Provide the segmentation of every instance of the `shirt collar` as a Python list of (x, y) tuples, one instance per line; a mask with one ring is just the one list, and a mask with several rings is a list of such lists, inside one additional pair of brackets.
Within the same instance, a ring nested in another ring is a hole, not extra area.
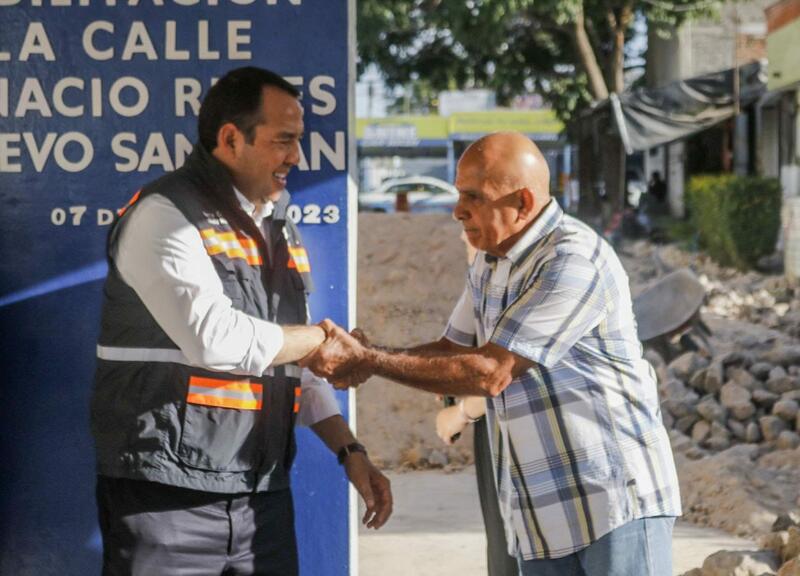
[(255, 204), (250, 201), (234, 186), (233, 188), (241, 207), (254, 221), (257, 226), (260, 226), (264, 218), (267, 218), (272, 215), (274, 208), (274, 203), (270, 201), (265, 202), (260, 209), (257, 209)]
[(557, 226), (563, 216), (563, 211), (560, 207), (555, 199), (551, 198), (548, 204), (544, 209), (537, 217), (529, 228), (509, 250), (505, 256), (508, 259), (513, 263), (517, 262), (525, 255), (542, 239), (550, 234)]

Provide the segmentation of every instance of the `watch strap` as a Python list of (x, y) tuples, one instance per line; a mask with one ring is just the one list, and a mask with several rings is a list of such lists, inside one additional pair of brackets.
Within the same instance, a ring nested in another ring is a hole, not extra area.
[(339, 465), (343, 464), (349, 455), (354, 452), (358, 452), (363, 453), (366, 457), (367, 453), (366, 448), (361, 444), (357, 442), (353, 442), (342, 447), (337, 454), (337, 458)]

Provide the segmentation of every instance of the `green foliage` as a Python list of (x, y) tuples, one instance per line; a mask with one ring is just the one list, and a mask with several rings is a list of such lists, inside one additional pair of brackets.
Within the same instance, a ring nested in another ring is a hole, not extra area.
[[(592, 50), (607, 79), (615, 76), (612, 68), (613, 32), (609, 24), (626, 11), (641, 15), (649, 25), (666, 27), (679, 25), (684, 19), (709, 12), (708, 0), (357, 0), (357, 30), (360, 74), (370, 64), (377, 65), (389, 86), (406, 86), (422, 80), (433, 94), (441, 89), (494, 88), (501, 104), (507, 103), (515, 96), (536, 91), (548, 101), (562, 120), (567, 122), (592, 102), (584, 67), (575, 42), (575, 24), (582, 13)], [(633, 22), (629, 22), (625, 35), (626, 42), (633, 38)]]
[[(567, 21), (573, 2), (513, 0), (359, 0), (357, 26), (360, 73), (370, 64), (378, 65), (388, 86), (411, 86), (422, 81), (434, 91), (453, 89), (494, 88), (500, 104), (506, 104), (517, 95), (537, 91), (550, 101), (563, 120), (590, 102), (585, 75), (576, 68), (573, 42), (555, 21)], [(546, 3), (550, 6), (547, 20), (534, 16)]]
[(781, 189), (777, 179), (757, 177), (740, 177), (729, 175), (704, 175), (693, 177), (690, 181), (687, 194), (687, 204), (693, 223), (699, 234), (701, 244), (715, 260), (724, 265), (731, 265), (741, 269), (753, 268), (760, 257), (771, 254), (774, 250), (780, 226)]

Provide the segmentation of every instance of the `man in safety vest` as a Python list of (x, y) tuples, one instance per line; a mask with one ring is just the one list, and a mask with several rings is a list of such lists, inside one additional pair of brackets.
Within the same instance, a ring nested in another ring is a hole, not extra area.
[(377, 529), (388, 519), (393, 504), (388, 480), (370, 462), (340, 414), (329, 384), (295, 364), (325, 341), (324, 329), (308, 323), (307, 293), (311, 290), (310, 265), (297, 228), (286, 215), (289, 197), (285, 190), (287, 174), (299, 161), (299, 143), (305, 129), (298, 91), (277, 74), (250, 66), (230, 71), (209, 90), (199, 111), (199, 142), (183, 167), (145, 186), (120, 213), (108, 236), (109, 272), (105, 288), (91, 420), (97, 455), (97, 500), (104, 547), (104, 574), (249, 574), (290, 576), (298, 573), (289, 473), (295, 451), (294, 424), (309, 425), (335, 454), (366, 504), (365, 525)]

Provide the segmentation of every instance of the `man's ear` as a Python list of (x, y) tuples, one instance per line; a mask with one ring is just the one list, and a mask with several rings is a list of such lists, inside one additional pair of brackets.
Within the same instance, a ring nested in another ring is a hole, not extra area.
[(238, 152), (242, 149), (243, 141), (243, 135), (233, 123), (229, 122), (221, 126), (217, 133), (217, 150), (229, 157), (235, 158)]
[(528, 187), (519, 189), (517, 194), (519, 219), (524, 220), (528, 220), (533, 215), (536, 208), (536, 203), (534, 194)]

